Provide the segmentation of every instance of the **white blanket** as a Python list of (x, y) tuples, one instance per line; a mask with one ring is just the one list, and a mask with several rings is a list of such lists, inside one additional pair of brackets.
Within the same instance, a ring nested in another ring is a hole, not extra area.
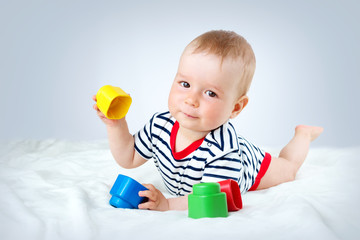
[[(0, 147), (0, 240), (17, 239), (37, 240), (44, 239), (54, 240), (59, 239), (172, 239), (317, 239), (359, 239), (360, 217), (360, 192), (359, 188), (360, 148), (316, 148), (311, 150), (295, 181), (287, 183), (262, 191), (249, 192), (243, 195), (244, 208), (237, 212), (231, 212), (227, 218), (213, 218), (189, 219), (186, 211), (175, 211), (161, 212), (145, 210), (115, 209), (108, 204), (110, 197), (109, 191), (119, 173), (130, 176), (142, 183), (152, 183), (168, 197), (172, 197), (166, 191), (158, 173), (152, 162), (147, 163), (139, 168), (131, 170), (122, 169), (113, 160), (106, 141), (86, 142), (74, 142), (51, 140), (45, 141), (23, 141), (2, 143)], [(276, 155), (279, 149), (264, 149)]]

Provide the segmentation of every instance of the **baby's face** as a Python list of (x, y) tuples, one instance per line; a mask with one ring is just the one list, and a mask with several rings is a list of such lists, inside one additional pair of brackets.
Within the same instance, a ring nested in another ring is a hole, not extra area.
[(235, 103), (239, 98), (238, 84), (240, 71), (232, 59), (224, 59), (221, 66), (221, 58), (213, 54), (201, 53), (192, 54), (192, 49), (188, 49), (183, 54), (180, 60), (178, 71), (175, 78), (169, 95), (168, 104), (169, 110), (172, 115), (179, 122), (180, 126), (191, 130), (205, 133), (217, 128), (231, 118), (234, 108)]

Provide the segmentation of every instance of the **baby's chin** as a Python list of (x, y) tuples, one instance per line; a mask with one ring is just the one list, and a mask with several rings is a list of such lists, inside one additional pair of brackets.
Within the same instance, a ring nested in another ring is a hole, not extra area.
[(223, 123), (223, 122), (220, 123), (219, 121), (217, 122), (211, 119), (205, 119), (200, 116), (192, 117), (193, 116), (188, 116), (182, 112), (182, 111), (169, 108), (170, 113), (172, 117), (174, 117), (177, 122), (179, 122), (180, 126), (185, 128), (189, 130), (200, 132), (210, 132), (220, 127)]
[(187, 129), (195, 132), (208, 133), (215, 129), (216, 129), (220, 126), (210, 125), (204, 124), (200, 119), (194, 120), (185, 119), (187, 120), (180, 118), (175, 121), (178, 121), (180, 126)]

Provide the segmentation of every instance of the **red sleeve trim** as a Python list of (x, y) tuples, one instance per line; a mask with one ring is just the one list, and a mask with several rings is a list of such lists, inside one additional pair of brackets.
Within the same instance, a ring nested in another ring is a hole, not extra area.
[(258, 173), (254, 183), (252, 187), (248, 190), (251, 191), (252, 191), (256, 190), (261, 181), (261, 180), (266, 173), (270, 164), (271, 160), (271, 155), (269, 153), (265, 153), (265, 156), (261, 164), (260, 169)]

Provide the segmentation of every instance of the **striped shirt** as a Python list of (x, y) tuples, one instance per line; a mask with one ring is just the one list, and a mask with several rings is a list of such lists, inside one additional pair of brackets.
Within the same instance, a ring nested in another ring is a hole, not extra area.
[(174, 150), (176, 136), (179, 125), (169, 112), (156, 113), (146, 125), (138, 132), (134, 135), (135, 141), (135, 149), (144, 159), (149, 160), (152, 158), (163, 180), (167, 189), (172, 195), (181, 196), (191, 193), (193, 185), (202, 182), (218, 182), (227, 179), (233, 179), (238, 183), (242, 193), (251, 190), (255, 190), (270, 164), (271, 158), (270, 154), (266, 153), (237, 134), (232, 124), (228, 122), (207, 134), (205, 138), (197, 141), (192, 144), (186, 149), (177, 153)]

